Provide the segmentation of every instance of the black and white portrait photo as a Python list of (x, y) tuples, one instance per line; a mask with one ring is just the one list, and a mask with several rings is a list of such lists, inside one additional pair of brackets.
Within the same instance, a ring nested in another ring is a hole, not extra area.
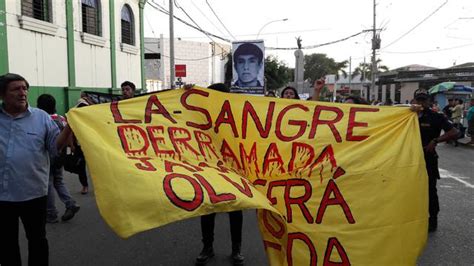
[(233, 42), (233, 78), (232, 85), (235, 87), (244, 88), (251, 94), (260, 94), (259, 92), (263, 93), (264, 81), (264, 45), (263, 41), (248, 41), (244, 42)]

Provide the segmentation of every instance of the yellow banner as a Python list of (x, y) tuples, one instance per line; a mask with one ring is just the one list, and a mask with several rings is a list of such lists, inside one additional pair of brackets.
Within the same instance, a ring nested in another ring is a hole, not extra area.
[(421, 146), (417, 115), (406, 108), (370, 106), (291, 100), (223, 93), (205, 89), (173, 90), (123, 101), (70, 110), (68, 120), (83, 149), (94, 184), (97, 201), (102, 216), (117, 234), (125, 238), (139, 232), (180, 220), (210, 213), (253, 208), (258, 209), (258, 219), (270, 265), (310, 265), (338, 263), (345, 265), (414, 265), (426, 242), (428, 213), (427, 178)]

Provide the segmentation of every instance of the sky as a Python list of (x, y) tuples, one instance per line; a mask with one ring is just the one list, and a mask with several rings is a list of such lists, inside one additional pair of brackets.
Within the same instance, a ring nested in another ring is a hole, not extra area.
[[(362, 31), (371, 29), (373, 24), (373, 0), (237, 0), (175, 0), (178, 7), (174, 7), (175, 15), (191, 23), (190, 19), (184, 14), (183, 9), (202, 29), (231, 40), (255, 40), (260, 30), (259, 39), (264, 39), (266, 47), (296, 47), (296, 38), (301, 37), (303, 46), (309, 46), (338, 40)], [(383, 64), (392, 69), (412, 64), (418, 64), (440, 68), (444, 68), (469, 62), (474, 62), (474, 0), (376, 0), (376, 22), (382, 41), (377, 57), (381, 59)], [(305, 55), (315, 53), (324, 53), (338, 61), (348, 60), (352, 57), (352, 70), (365, 59), (370, 62), (372, 33), (368, 32), (340, 43), (303, 51)], [(145, 9), (145, 37), (169, 37), (169, 17), (147, 5)], [(207, 42), (211, 41), (206, 35), (175, 20), (175, 37), (184, 40)], [(288, 66), (295, 67), (294, 51), (278, 51), (266, 49), (265, 55), (275, 55)], [(169, 0), (153, 0), (158, 4), (169, 10)], [(288, 21), (268, 22), (287, 18)], [(209, 4), (216, 13), (218, 18), (212, 13)], [(230, 33), (219, 23), (219, 18)]]

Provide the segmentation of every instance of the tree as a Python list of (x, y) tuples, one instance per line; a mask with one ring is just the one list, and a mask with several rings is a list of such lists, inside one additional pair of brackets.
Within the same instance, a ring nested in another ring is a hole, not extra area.
[[(355, 68), (353, 73), (352, 74), (352, 78), (354, 78), (359, 75), (360, 75), (360, 81), (366, 80), (367, 79), (371, 79), (372, 71), (372, 63), (367, 63), (361, 62), (358, 67)], [(388, 67), (381, 64), (382, 60), (381, 59), (377, 59), (376, 63), (377, 67), (377, 72), (383, 72), (390, 71)]]
[(335, 72), (335, 77), (336, 81), (339, 80), (340, 76), (341, 73), (345, 79), (346, 77), (347, 79), (347, 71), (346, 73), (345, 68), (347, 68), (348, 63), (347, 59), (346, 61), (344, 61), (336, 63), (334, 70)]
[(317, 53), (315, 54), (305, 55), (305, 62), (304, 66), (305, 70), (304, 78), (312, 84), (316, 80), (320, 78), (324, 77), (329, 74), (335, 74), (337, 79), (339, 79), (341, 73), (344, 77), (348, 77), (345, 69), (347, 67), (348, 61), (336, 62), (333, 58), (329, 58), (326, 54), (321, 54)]
[(286, 85), (292, 78), (292, 69), (288, 68), (283, 62), (279, 61), (277, 57), (273, 56), (269, 56), (265, 58), (265, 79), (267, 90), (274, 91)]

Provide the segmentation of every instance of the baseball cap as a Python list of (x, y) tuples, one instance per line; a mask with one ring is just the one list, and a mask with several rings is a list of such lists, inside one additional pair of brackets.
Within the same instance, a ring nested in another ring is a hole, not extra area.
[(419, 100), (425, 99), (425, 100), (429, 98), (430, 97), (427, 90), (423, 89), (419, 89), (415, 91), (414, 96), (415, 100), (421, 99)]

